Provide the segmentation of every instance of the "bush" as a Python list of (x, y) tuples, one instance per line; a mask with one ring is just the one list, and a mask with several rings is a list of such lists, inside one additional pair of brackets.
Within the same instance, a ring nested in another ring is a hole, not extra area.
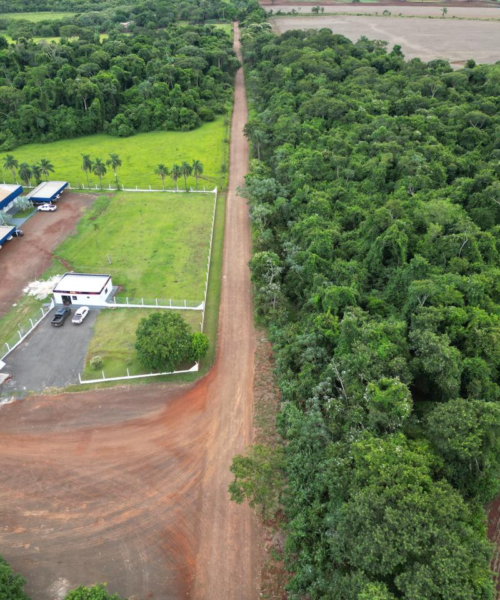
[(206, 354), (209, 345), (208, 338), (200, 332), (192, 333), (189, 326), (179, 314), (164, 311), (160, 313), (154, 313), (147, 318), (143, 318), (139, 324), (136, 334), (137, 338), (135, 346), (140, 362), (148, 369), (159, 371), (173, 371), (182, 363), (188, 361), (198, 361)]
[(29, 598), (26, 594), (23, 589), (26, 582), (21, 575), (14, 573), (10, 565), (0, 556), (0, 598), (3, 600), (29, 600)]
[(90, 361), (90, 364), (92, 368), (96, 370), (101, 369), (102, 369), (103, 365), (103, 361), (102, 357), (98, 356), (94, 356)]
[(97, 584), (90, 587), (79, 586), (77, 589), (70, 591), (64, 600), (121, 600), (117, 594), (110, 594), (106, 589), (105, 584)]

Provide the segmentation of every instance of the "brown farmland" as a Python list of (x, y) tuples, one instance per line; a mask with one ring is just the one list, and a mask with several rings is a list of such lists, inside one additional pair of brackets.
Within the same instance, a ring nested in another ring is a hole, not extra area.
[(400, 45), (407, 59), (419, 58), (425, 62), (436, 59), (445, 59), (457, 66), (472, 58), (478, 63), (494, 63), (500, 59), (500, 21), (436, 19), (403, 18), (374, 16), (333, 15), (331, 16), (307, 17), (294, 16), (273, 17), (271, 21), (275, 30), (281, 33), (293, 29), (315, 29), (328, 28), (337, 34), (341, 34), (355, 42), (362, 36), (372, 39), (387, 41), (390, 49), (395, 45)]
[[(197, 383), (174, 386), (150, 385), (26, 399), (0, 408), (0, 549), (5, 558), (28, 579), (28, 590), (34, 600), (58, 600), (70, 587), (106, 580), (110, 590), (133, 600), (254, 600), (259, 596), (257, 533), (251, 510), (230, 502), (227, 491), (232, 457), (252, 441), (253, 389), (255, 338), (248, 262), (251, 249), (248, 211), (245, 201), (237, 196), (236, 187), (242, 184), (248, 162), (248, 149), (243, 130), (247, 115), (243, 71), (237, 73), (231, 139), (230, 178), (227, 200), (222, 291), (217, 362), (208, 375)], [(235, 24), (235, 41), (239, 30)]]

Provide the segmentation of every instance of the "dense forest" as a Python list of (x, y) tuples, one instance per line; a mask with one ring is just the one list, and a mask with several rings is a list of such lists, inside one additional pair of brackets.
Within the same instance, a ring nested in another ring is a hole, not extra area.
[(456, 72), (444, 61), (405, 60), (398, 46), (388, 53), (384, 44), (362, 38), (357, 44), (326, 29), (316, 32), (293, 31), (277, 37), (263, 24), (248, 24), (243, 34), (247, 86), (252, 108), (247, 130), (255, 155), (243, 194), (249, 199), (255, 235), (252, 269), (257, 314), (268, 326), (274, 346), (282, 406), (277, 423), (284, 442), (273, 454), (256, 452), (246, 466), (236, 463), (233, 498), (249, 497), (254, 504), (272, 503), (273, 494), (264, 489), (272, 479), (286, 536), (285, 553), (291, 598), (346, 600), (486, 600), (494, 597), (484, 505), (499, 492), (500, 386), (500, 65), (478, 66), (472, 61)]
[[(200, 19), (198, 4), (186, 2), (183, 11), (171, 2), (139, 4), (132, 8), (117, 9), (109, 8), (103, 13), (84, 13), (61, 21), (32, 23), (11, 20), (9, 28), (19, 38), (17, 44), (10, 44), (0, 35), (0, 151), (7, 151), (29, 142), (45, 142), (99, 132), (120, 136), (155, 130), (185, 130), (192, 129), (226, 111), (231, 98), (234, 73), (238, 65), (230, 37), (223, 30), (202, 22), (214, 14), (207, 8), (203, 13), (200, 24), (177, 24), (180, 18), (189, 18), (197, 23)], [(29, 38), (38, 33), (62, 35), (61, 42), (35, 42)], [(130, 32), (125, 32), (120, 22), (131, 21)], [(109, 31), (109, 38), (100, 41), (100, 31)], [(220, 7), (220, 1), (208, 7)]]

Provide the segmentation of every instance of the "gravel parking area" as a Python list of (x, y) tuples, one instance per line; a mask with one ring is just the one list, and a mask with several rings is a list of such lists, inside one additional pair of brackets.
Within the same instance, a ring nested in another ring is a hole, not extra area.
[[(51, 313), (15, 351), (7, 357), (4, 371), (12, 375), (12, 379), (4, 386), (5, 392), (12, 391), (42, 391), (47, 388), (56, 387), (61, 388), (78, 382), (78, 373), (82, 372), (89, 342), (91, 338), (94, 324), (99, 310), (91, 310), (84, 322), (79, 326), (71, 324), (71, 315), (62, 327), (54, 327), (50, 325), (55, 309)], [(72, 316), (78, 308), (72, 307)]]

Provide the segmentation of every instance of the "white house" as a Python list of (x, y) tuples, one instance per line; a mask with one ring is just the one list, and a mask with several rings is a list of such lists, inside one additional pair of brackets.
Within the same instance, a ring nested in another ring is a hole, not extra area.
[(55, 304), (74, 305), (103, 306), (112, 291), (112, 283), (111, 276), (99, 274), (100, 275), (75, 273), (66, 273), (59, 281), (53, 289)]

